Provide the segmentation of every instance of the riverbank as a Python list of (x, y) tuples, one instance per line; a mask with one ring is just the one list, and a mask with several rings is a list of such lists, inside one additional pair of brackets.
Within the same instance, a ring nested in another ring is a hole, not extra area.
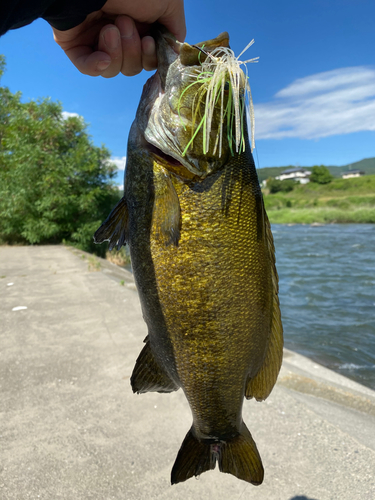
[[(372, 320), (374, 313), (374, 281), (375, 271), (373, 255), (375, 244), (375, 224), (320, 224), (273, 224), (272, 229), (276, 251), (276, 258), (279, 277), (279, 295), (285, 334), (285, 346), (365, 386), (375, 389), (375, 324)], [(128, 254), (123, 246), (121, 251), (108, 253), (107, 257), (115, 263), (130, 268)]]
[(368, 175), (359, 178), (343, 179), (333, 179), (331, 183), (323, 185), (311, 182), (304, 185), (296, 185), (292, 191), (269, 194), (265, 189), (264, 198), (266, 210), (271, 223), (303, 223), (307, 224), (316, 223), (375, 223), (375, 175)]
[(265, 468), (265, 481), (260, 487), (255, 487), (217, 470), (202, 474), (199, 481), (192, 480), (170, 487), (170, 471), (181, 443), (191, 424), (191, 414), (183, 393), (133, 395), (129, 383), (129, 378), (147, 332), (131, 273), (103, 260), (63, 246), (24, 247), (0, 247), (1, 289), (0, 314), (2, 318), (0, 364), (2, 434), (0, 438), (2, 465), (0, 472), (0, 496), (7, 500), (32, 499), (55, 500), (136, 500), (147, 498), (158, 500), (248, 498), (255, 500), (372, 500), (375, 495), (375, 444), (373, 431), (375, 424), (375, 392), (289, 351), (285, 351), (283, 367), (276, 387), (265, 402), (245, 401), (243, 416), (257, 443)]

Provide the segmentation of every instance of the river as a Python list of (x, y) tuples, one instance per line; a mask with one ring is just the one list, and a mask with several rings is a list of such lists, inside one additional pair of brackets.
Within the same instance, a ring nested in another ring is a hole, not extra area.
[(275, 242), (277, 265), (280, 281), (280, 301), (284, 330), (285, 346), (310, 358), (335, 371), (375, 390), (375, 225), (367, 224), (332, 224), (321, 226), (297, 225), (282, 225), (274, 224), (272, 228)]

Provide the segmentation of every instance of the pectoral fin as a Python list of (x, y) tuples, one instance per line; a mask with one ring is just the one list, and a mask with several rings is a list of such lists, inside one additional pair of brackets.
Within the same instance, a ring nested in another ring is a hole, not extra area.
[(105, 241), (109, 241), (109, 251), (116, 247), (118, 251), (122, 246), (126, 244), (128, 225), (128, 210), (125, 198), (122, 198), (109, 215), (105, 221), (94, 234), (94, 243), (101, 243)]
[(269, 220), (263, 207), (264, 214), (265, 234), (268, 245), (269, 253), (271, 264), (273, 295), (271, 331), (266, 357), (260, 370), (255, 377), (248, 380), (244, 396), (248, 399), (255, 397), (259, 402), (267, 398), (276, 382), (278, 374), (281, 368), (283, 353), (283, 332), (278, 294), (278, 276), (275, 263), (275, 252), (272, 233)]
[(180, 234), (181, 217), (180, 212), (180, 205), (178, 197), (169, 174), (165, 168), (159, 165), (154, 170), (154, 185), (155, 193), (153, 213), (153, 225), (155, 232), (155, 239), (165, 243), (166, 245), (173, 244), (177, 246), (179, 240)]
[(133, 392), (139, 393), (152, 392), (172, 392), (177, 390), (180, 388), (159, 365), (156, 361), (147, 338), (146, 339), (146, 343), (137, 360), (131, 378), (131, 384)]

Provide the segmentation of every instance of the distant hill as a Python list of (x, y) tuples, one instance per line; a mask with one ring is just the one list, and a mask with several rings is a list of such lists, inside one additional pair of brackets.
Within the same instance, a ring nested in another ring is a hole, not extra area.
[[(350, 170), (360, 170), (364, 171), (366, 175), (375, 175), (375, 157), (361, 160), (347, 165), (341, 166), (332, 166), (326, 165), (329, 170), (334, 177), (341, 177), (341, 173)], [(289, 168), (295, 167), (295, 165), (286, 165), (288, 166), (276, 167), (269, 167), (261, 168), (257, 170), (258, 176), (260, 182), (270, 177), (274, 177), (278, 175), (283, 171)], [(307, 170), (312, 170), (312, 166), (306, 167), (301, 165), (301, 168), (305, 168)]]

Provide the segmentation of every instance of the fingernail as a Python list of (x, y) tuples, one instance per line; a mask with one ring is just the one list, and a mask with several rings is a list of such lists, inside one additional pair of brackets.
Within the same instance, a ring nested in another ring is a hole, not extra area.
[(130, 38), (133, 36), (134, 32), (134, 26), (133, 22), (129, 19), (127, 21), (123, 23), (123, 25), (121, 35), (122, 38)]
[(120, 41), (119, 33), (117, 28), (109, 28), (104, 32), (103, 36), (105, 44), (108, 48), (108, 49), (112, 50), (116, 49), (119, 45)]
[(104, 71), (110, 65), (111, 61), (110, 61), (105, 60), (98, 62), (97, 66), (97, 70), (102, 71)]

